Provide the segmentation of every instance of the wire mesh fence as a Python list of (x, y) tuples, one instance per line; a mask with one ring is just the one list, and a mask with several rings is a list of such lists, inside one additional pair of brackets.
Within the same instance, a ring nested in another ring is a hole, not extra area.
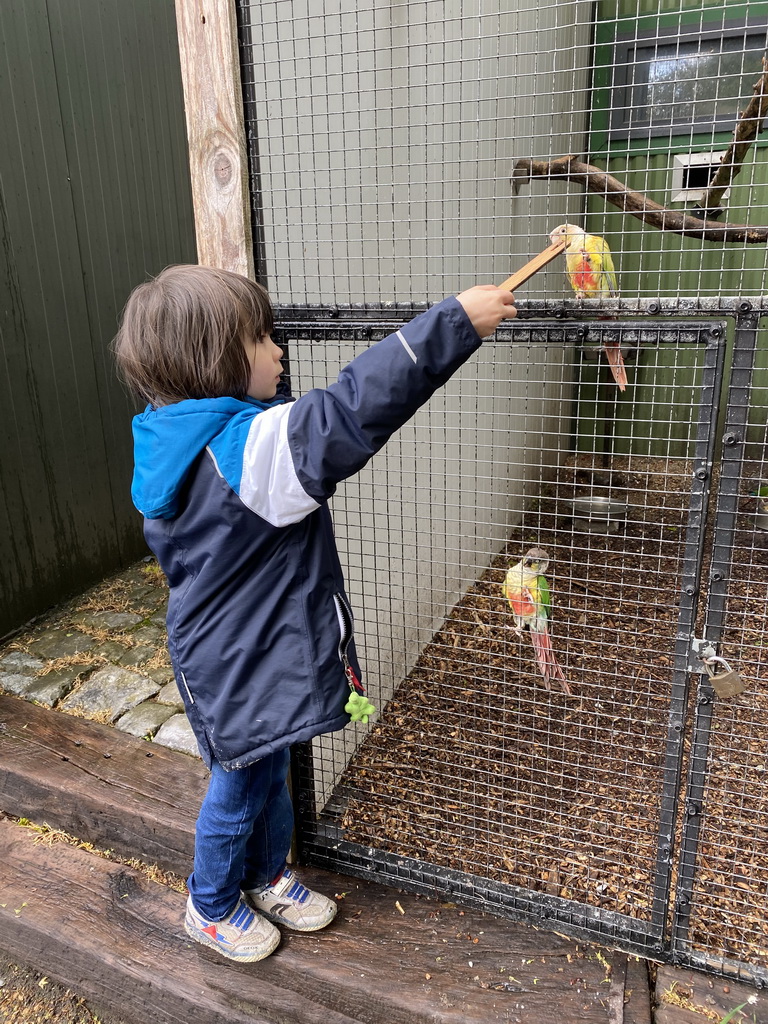
[[(251, 141), (256, 144), (264, 273), (283, 302), (431, 301), (479, 280), (504, 280), (507, 270), (542, 247), (549, 232), (561, 222), (588, 220), (589, 232), (607, 237), (615, 257), (620, 291), (624, 296), (757, 294), (766, 264), (766, 247), (736, 233), (727, 244), (660, 231), (616, 209), (604, 179), (585, 197), (583, 182), (558, 175), (549, 164), (571, 153), (680, 217), (704, 199), (706, 184), (732, 140), (733, 129), (762, 73), (768, 6), (764, 3), (623, 0), (497, 3), (432, 0), (411, 3), (284, 0), (241, 5)], [(718, 201), (726, 213), (710, 224), (764, 224), (766, 169), (760, 137), (729, 165), (734, 179)], [(526, 299), (568, 293), (563, 273), (555, 268), (537, 276), (526, 288)], [(513, 176), (517, 163), (528, 160), (542, 165), (537, 177)]]
[[(545, 246), (557, 225), (572, 222), (608, 240), (617, 272), (614, 293), (575, 299), (560, 257), (519, 291), (520, 321), (502, 330), (332, 501), (370, 698), (381, 710), (374, 722), (319, 739), (299, 753), (303, 850), (312, 859), (456, 897), (659, 956), (768, 979), (768, 937), (762, 911), (768, 879), (768, 807), (761, 791), (768, 733), (763, 699), (768, 468), (765, 446), (768, 368), (760, 338), (761, 295), (766, 256), (765, 158), (759, 135), (726, 164), (726, 189), (711, 186), (736, 127), (762, 126), (757, 115), (741, 118), (763, 73), (768, 4), (671, 2), (528, 3), (380, 2), (240, 1), (239, 14), (259, 272), (275, 298), (296, 393), (329, 382), (349, 359), (432, 302), (479, 281), (500, 281)], [(528, 630), (519, 632), (504, 580), (530, 549), (544, 549), (552, 597), (551, 640), (568, 686), (542, 680)], [(717, 698), (691, 643), (706, 639), (739, 670), (746, 690), (731, 698)], [(618, 348), (627, 371), (626, 389), (620, 391), (610, 367)]]
[[(768, 564), (761, 492), (765, 450), (766, 399), (761, 367), (765, 355), (755, 348), (759, 336), (737, 331), (727, 406), (724, 417), (716, 512), (710, 519), (710, 542), (703, 551), (708, 575), (707, 601), (699, 617), (700, 633), (718, 644), (721, 655), (734, 661), (746, 689), (733, 700), (711, 700), (705, 688), (699, 694), (693, 730), (679, 876), (684, 896), (678, 903), (678, 930), (673, 932), (685, 951), (693, 950), (704, 965), (722, 966), (723, 960), (756, 966), (763, 981), (768, 960), (768, 930), (762, 909), (766, 888), (766, 813), (761, 784), (768, 741), (764, 690), (766, 629), (765, 604)], [(728, 665), (717, 667), (723, 674)]]

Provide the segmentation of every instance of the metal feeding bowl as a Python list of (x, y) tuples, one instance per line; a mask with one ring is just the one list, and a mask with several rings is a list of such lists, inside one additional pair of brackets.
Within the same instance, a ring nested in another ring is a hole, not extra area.
[(589, 495), (568, 499), (567, 504), (571, 507), (574, 526), (578, 529), (586, 532), (603, 533), (615, 533), (626, 520), (628, 503), (608, 496)]

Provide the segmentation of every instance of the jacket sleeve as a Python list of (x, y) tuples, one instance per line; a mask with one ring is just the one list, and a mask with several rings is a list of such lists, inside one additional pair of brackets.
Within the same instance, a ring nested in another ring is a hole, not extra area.
[(359, 471), (385, 443), (457, 370), (481, 346), (481, 340), (459, 302), (450, 297), (417, 317), (358, 356), (341, 371), (337, 382), (324, 389), (313, 390), (300, 398), (289, 408), (287, 436), (298, 482), (309, 496), (319, 502), (333, 494), (337, 483)]
[(324, 389), (315, 389), (295, 400), (230, 424), (230, 434), (242, 433), (241, 441), (227, 446), (238, 457), (228, 460), (215, 444), (210, 445), (218, 469), (249, 508), (277, 528), (300, 521), (333, 493), (338, 482), (356, 473), (480, 346), (481, 340), (459, 302), (451, 297), (420, 315), (355, 358), (341, 372), (337, 381)]

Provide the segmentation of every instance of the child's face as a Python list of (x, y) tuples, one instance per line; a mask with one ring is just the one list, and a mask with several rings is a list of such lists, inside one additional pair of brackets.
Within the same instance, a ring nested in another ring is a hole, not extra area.
[(269, 335), (264, 335), (260, 341), (256, 342), (249, 338), (244, 341), (247, 356), (250, 367), (250, 377), (248, 391), (249, 396), (260, 401), (269, 401), (275, 397), (278, 383), (282, 372), (282, 350), (274, 343)]

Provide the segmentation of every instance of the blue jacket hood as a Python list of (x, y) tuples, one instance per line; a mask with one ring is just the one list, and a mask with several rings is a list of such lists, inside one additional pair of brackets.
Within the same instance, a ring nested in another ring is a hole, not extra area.
[(235, 418), (249, 421), (260, 412), (283, 402), (283, 397), (267, 403), (248, 398), (242, 400), (225, 397), (209, 399), (188, 400), (156, 408), (149, 406), (132, 420), (135, 465), (131, 494), (134, 505), (147, 519), (169, 519), (177, 514), (179, 493), (194, 463), (205, 449)]

